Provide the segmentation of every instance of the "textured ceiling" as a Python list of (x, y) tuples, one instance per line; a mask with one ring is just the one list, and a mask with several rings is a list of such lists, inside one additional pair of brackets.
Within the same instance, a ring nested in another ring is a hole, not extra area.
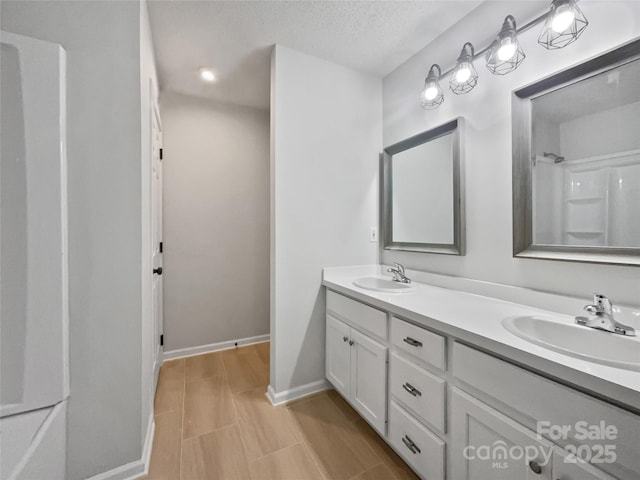
[[(270, 54), (272, 45), (278, 44), (334, 62), (382, 77), (389, 73), (482, 3), (482, 0), (470, 1), (453, 0), (445, 1), (323, 1), (180, 1), (148, 0), (150, 18), (158, 66), (161, 89), (175, 91), (222, 101), (268, 109), (270, 85)], [(205, 84), (198, 77), (198, 68), (211, 65), (219, 79), (213, 84)]]

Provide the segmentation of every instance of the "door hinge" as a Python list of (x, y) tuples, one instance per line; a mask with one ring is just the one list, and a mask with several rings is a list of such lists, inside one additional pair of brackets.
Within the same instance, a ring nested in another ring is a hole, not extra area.
[(159, 151), (159, 159), (162, 160), (163, 160), (163, 148), (160, 148)]
[(163, 253), (163, 242), (160, 242), (159, 245), (159, 252), (162, 253)]
[(160, 335), (160, 346), (163, 346), (164, 344), (164, 335), (162, 335), (164, 334)]

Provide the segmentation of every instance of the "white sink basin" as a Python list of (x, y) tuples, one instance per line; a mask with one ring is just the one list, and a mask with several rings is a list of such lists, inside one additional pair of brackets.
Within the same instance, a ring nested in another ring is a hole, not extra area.
[(395, 293), (408, 292), (412, 290), (412, 287), (408, 284), (401, 283), (382, 277), (371, 276), (369, 277), (362, 277), (353, 281), (353, 284), (358, 287), (369, 290), (390, 293)]
[(511, 333), (530, 342), (564, 354), (592, 362), (630, 370), (640, 371), (640, 339), (636, 337), (627, 337), (578, 325), (562, 323), (541, 317), (527, 316), (504, 319), (503, 326)]

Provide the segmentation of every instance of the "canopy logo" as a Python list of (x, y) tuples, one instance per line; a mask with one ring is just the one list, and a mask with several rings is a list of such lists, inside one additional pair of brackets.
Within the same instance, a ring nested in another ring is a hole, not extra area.
[(463, 451), (463, 455), (466, 460), (473, 461), (490, 461), (493, 468), (502, 469), (508, 469), (510, 461), (517, 462), (522, 462), (525, 466), (534, 462), (541, 467), (547, 465), (551, 460), (553, 453), (553, 447), (547, 447), (540, 445), (529, 445), (525, 446), (515, 445), (509, 446), (504, 440), (497, 440), (491, 445), (484, 445), (478, 446), (470, 445), (465, 447)]
[(548, 440), (561, 445), (567, 453), (563, 455), (565, 463), (615, 463), (617, 459), (615, 444), (606, 442), (611, 442), (617, 439), (619, 429), (614, 425), (609, 425), (602, 421), (597, 424), (591, 424), (585, 421), (579, 421), (572, 425), (557, 425), (547, 421), (539, 421), (537, 425), (537, 438), (540, 442), (533, 445), (519, 445), (509, 444), (503, 440), (498, 440), (489, 445), (468, 445), (463, 450), (463, 456), (466, 460), (474, 462), (491, 462), (491, 467), (495, 469), (509, 469), (520, 463), (541, 471), (542, 467), (550, 464), (556, 446), (551, 444)]

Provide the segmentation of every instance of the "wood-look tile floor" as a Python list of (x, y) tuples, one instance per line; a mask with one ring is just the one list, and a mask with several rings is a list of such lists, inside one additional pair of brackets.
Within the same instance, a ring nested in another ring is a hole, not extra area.
[(417, 479), (415, 475), (359, 415), (333, 389), (292, 402), (285, 406), (273, 407), (265, 395), (269, 380), (269, 343), (262, 343), (235, 349), (165, 362), (161, 369), (155, 399), (155, 436), (148, 480), (394, 480)]

